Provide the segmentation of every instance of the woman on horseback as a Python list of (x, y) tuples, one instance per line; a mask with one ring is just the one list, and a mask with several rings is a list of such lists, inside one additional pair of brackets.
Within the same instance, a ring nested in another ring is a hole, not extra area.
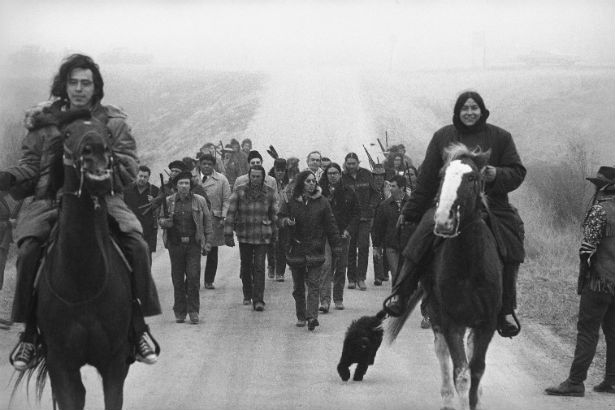
[(470, 149), (479, 148), (483, 151), (492, 150), (488, 164), (483, 171), (485, 182), (485, 190), (490, 212), (490, 224), (497, 241), (500, 254), (504, 263), (503, 278), (503, 301), (499, 319), (498, 330), (502, 336), (511, 337), (518, 334), (520, 327), (514, 313), (516, 305), (516, 282), (519, 266), (525, 256), (523, 245), (524, 232), (523, 223), (516, 209), (508, 202), (508, 194), (520, 186), (526, 176), (526, 170), (521, 161), (510, 133), (486, 122), (490, 114), (485, 105), (482, 98), (477, 92), (467, 91), (459, 96), (454, 107), (453, 123), (442, 128), (435, 133), (430, 142), (418, 177), (416, 189), (403, 209), (399, 222), (409, 222), (417, 227), (403, 250), (404, 262), (396, 280), (393, 284), (392, 293), (385, 301), (385, 309), (391, 316), (400, 316), (406, 308), (406, 301), (416, 288), (421, 274), (420, 267), (431, 250), (434, 238), (433, 202), (437, 194), (441, 179), (440, 171), (444, 164), (444, 149), (452, 143), (462, 143)]

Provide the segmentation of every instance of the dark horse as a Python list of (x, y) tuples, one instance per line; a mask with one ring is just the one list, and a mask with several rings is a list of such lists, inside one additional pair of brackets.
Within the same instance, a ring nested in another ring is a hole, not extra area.
[[(438, 236), (433, 251), (433, 257), (422, 280), (428, 311), (435, 337), (435, 350), (440, 364), (442, 380), (441, 392), (444, 409), (454, 408), (453, 403), (456, 390), (462, 409), (477, 407), (480, 394), (479, 385), (485, 369), (485, 357), (497, 325), (497, 316), (501, 306), (502, 281), (501, 277), (502, 267), (494, 237), (482, 215), (487, 205), (484, 197), (481, 170), (487, 163), (490, 152), (470, 151), (464, 144), (454, 144), (447, 148), (442, 181), (439, 189), (434, 217), (434, 233)], [(392, 319), (387, 329), (389, 341), (393, 341), (411, 312), (422, 289), (414, 295), (414, 302), (402, 317)], [(465, 342), (466, 329), (470, 329), (466, 347)], [(450, 366), (451, 358), (453, 365), (452, 373)]]
[(45, 264), (38, 281), (38, 299), (37, 318), (44, 345), (42, 358), (38, 366), (37, 385), (40, 399), (47, 371), (50, 378), (53, 398), (62, 410), (83, 409), (85, 404), (85, 389), (81, 380), (80, 368), (87, 364), (96, 368), (102, 378), (106, 410), (122, 409), (124, 382), (128, 372), (131, 345), (129, 339), (131, 312), (131, 296), (128, 268), (111, 238), (104, 196), (112, 191), (110, 136), (105, 125), (94, 119), (78, 119), (65, 128), (64, 139), (63, 193), (60, 206), (57, 238), (48, 251)]

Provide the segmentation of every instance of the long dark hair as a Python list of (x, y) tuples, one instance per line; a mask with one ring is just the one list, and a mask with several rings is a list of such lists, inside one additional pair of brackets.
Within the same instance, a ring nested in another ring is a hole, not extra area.
[(69, 100), (66, 89), (68, 78), (73, 70), (77, 68), (84, 69), (88, 69), (92, 71), (94, 85), (95, 89), (92, 100), (93, 104), (99, 102), (104, 97), (104, 83), (98, 65), (88, 56), (80, 54), (72, 54), (65, 59), (61, 65), (58, 72), (54, 78), (50, 93), (52, 97), (58, 97), (67, 104)]
[(323, 191), (328, 192), (330, 184), (327, 175), (327, 173), (330, 168), (334, 168), (338, 170), (341, 175), (342, 171), (340, 165), (334, 162), (332, 162), (332, 163), (325, 167), (324, 171), (320, 179), (319, 184), (323, 190)]
[(307, 177), (315, 174), (310, 170), (305, 170), (300, 172), (297, 176), (295, 180), (295, 184), (293, 188), (292, 197), (294, 198), (301, 197), (303, 193), (305, 184), (305, 179), (306, 181)]
[[(459, 132), (464, 133), (470, 133), (482, 130), (490, 114), (489, 110), (486, 107), (484, 101), (480, 95), (480, 94), (474, 91), (467, 91), (460, 94), (458, 97), (454, 107), (453, 123)], [(465, 103), (470, 98), (476, 102), (481, 111), (481, 115), (479, 119), (476, 123), (469, 127), (464, 124), (459, 117), (461, 109)]]

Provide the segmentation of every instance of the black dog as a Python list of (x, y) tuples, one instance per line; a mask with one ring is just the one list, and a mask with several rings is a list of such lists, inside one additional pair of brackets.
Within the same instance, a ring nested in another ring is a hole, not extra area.
[(373, 364), (377, 350), (381, 344), (383, 337), (383, 332), (382, 321), (386, 314), (383, 310), (375, 316), (364, 316), (352, 322), (346, 333), (344, 341), (342, 355), (337, 370), (343, 381), (348, 381), (350, 377), (350, 367), (353, 363), (357, 363), (353, 379), (355, 381), (361, 381), (366, 373), (368, 366)]

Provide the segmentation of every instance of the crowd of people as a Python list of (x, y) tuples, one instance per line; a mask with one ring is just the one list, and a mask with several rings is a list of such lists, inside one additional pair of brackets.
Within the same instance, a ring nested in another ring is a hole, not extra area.
[[(518, 265), (524, 260), (523, 223), (516, 209), (509, 203), (508, 194), (522, 184), (526, 171), (509, 132), (486, 122), (490, 114), (481, 96), (474, 91), (460, 94), (453, 109), (453, 122), (437, 131), (428, 146), (423, 164), (417, 170), (402, 144), (386, 148), (384, 161), (364, 169), (356, 152), (349, 152), (337, 161), (332, 154), (327, 157), (315, 150), (307, 154), (304, 170), (298, 157), (282, 158), (272, 145), (266, 152), (275, 160), (269, 172), (263, 166), (263, 155), (254, 149), (250, 139), (204, 144), (196, 155), (170, 161), (167, 179), (157, 186), (151, 182), (151, 168), (138, 162), (135, 141), (126, 122), (126, 114), (115, 106), (101, 104), (104, 84), (97, 65), (88, 57), (80, 54), (69, 56), (62, 64), (52, 86), (50, 102), (35, 107), (27, 113), (23, 156), (18, 165), (0, 173), (0, 191), (8, 191), (16, 201), (33, 197), (21, 210), (15, 234), (18, 249), (16, 294), (12, 318), (26, 326), (10, 358), (17, 371), (30, 368), (37, 349), (36, 303), (34, 283), (44, 246), (57, 219), (57, 186), (53, 180), (54, 166), (62, 160), (62, 150), (54, 149), (70, 112), (85, 110), (109, 129), (114, 160), (114, 190), (105, 197), (115, 236), (133, 270), (133, 325), (136, 360), (152, 365), (157, 359), (144, 318), (161, 312), (151, 270), (152, 252), (156, 251), (159, 228), (170, 258), (174, 300), (173, 309), (177, 323), (199, 324), (199, 299), (202, 257), (206, 257), (203, 279), (204, 289), (215, 290), (219, 246), (234, 247), (238, 241), (243, 304), (264, 312), (266, 278), (283, 283), (288, 266), (291, 273), (297, 326), (313, 331), (319, 324), (318, 317), (331, 309), (344, 310), (344, 288), (366, 291), (371, 241), (375, 287), (391, 280), (392, 292), (382, 305), (389, 316), (402, 315), (408, 297), (420, 284), (424, 263), (434, 242), (433, 204), (440, 184), (444, 148), (458, 141), (473, 149), (491, 150), (489, 162), (483, 171), (484, 188), (503, 248), (503, 304), (497, 329), (502, 336), (514, 337), (521, 327), (515, 314)], [(600, 322), (607, 336), (607, 366), (605, 379), (597, 391), (613, 392), (615, 388), (615, 328), (613, 318), (615, 288), (613, 226), (613, 169), (606, 167), (594, 182), (598, 188), (596, 200), (585, 226), (586, 239), (581, 250), (583, 273), (577, 352), (569, 380), (547, 391), (551, 394), (579, 395), (595, 348)], [(15, 219), (15, 209), (2, 199), (7, 209), (3, 221)], [(0, 262), (4, 262), (6, 237), (1, 243)], [(590, 224), (602, 223), (600, 230), (590, 229)]]

